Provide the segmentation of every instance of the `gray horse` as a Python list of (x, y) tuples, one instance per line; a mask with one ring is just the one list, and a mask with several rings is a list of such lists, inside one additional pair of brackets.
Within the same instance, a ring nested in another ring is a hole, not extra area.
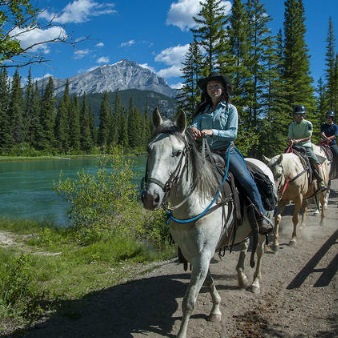
[[(170, 231), (173, 238), (192, 268), (191, 279), (182, 303), (183, 318), (177, 338), (186, 338), (189, 319), (194, 309), (197, 297), (203, 284), (207, 286), (210, 292), (213, 304), (209, 318), (212, 321), (221, 321), (220, 303), (222, 299), (216, 289), (209, 270), (210, 262), (214, 255), (219, 249), (236, 244), (241, 244), (241, 250), (238, 263), (236, 268), (240, 287), (246, 288), (255, 293), (260, 291), (261, 271), (261, 261), (264, 249), (265, 237), (256, 231), (257, 247), (257, 260), (253, 283), (250, 285), (244, 271), (244, 261), (248, 248), (249, 238), (257, 224), (248, 215), (247, 209), (243, 209), (243, 223), (234, 231), (230, 226), (235, 218), (232, 198), (224, 196), (220, 189), (222, 178), (217, 172), (214, 165), (207, 161), (196, 148), (195, 142), (186, 129), (186, 117), (183, 111), (179, 114), (175, 123), (168, 121), (164, 122), (158, 110), (154, 109), (153, 120), (156, 130), (156, 135), (148, 145), (148, 156), (145, 181), (145, 186), (142, 196), (143, 205), (146, 209), (155, 210), (161, 207), (167, 208)], [(272, 171), (262, 162), (253, 159), (253, 165), (258, 166), (267, 173), (274, 185)], [(272, 211), (269, 216), (271, 219)]]

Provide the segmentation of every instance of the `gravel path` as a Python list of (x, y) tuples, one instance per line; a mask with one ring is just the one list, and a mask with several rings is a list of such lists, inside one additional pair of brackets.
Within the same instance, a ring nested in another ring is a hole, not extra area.
[[(223, 317), (220, 323), (207, 322), (206, 318), (211, 308), (210, 294), (203, 288), (198, 298), (196, 307), (188, 329), (188, 338), (292, 338), (311, 337), (326, 338), (338, 337), (338, 229), (337, 225), (338, 213), (338, 183), (336, 179), (333, 183), (325, 225), (319, 226), (320, 217), (312, 215), (310, 209), (306, 228), (299, 230), (297, 246), (291, 247), (287, 244), (291, 237), (291, 215), (286, 215), (282, 221), (282, 230), (280, 234), (280, 248), (278, 252), (265, 254), (263, 261), (263, 276), (260, 295), (255, 295), (238, 288), (235, 268), (239, 254), (235, 250), (231, 253), (227, 252), (221, 260), (216, 255), (211, 267), (212, 272), (222, 299), (222, 307)], [(65, 302), (54, 316), (37, 325), (29, 332), (15, 337), (36, 338), (114, 338), (175, 337), (181, 321), (181, 304), (189, 279), (189, 274), (175, 261), (168, 261), (160, 264), (151, 272), (136, 277), (133, 281), (88, 295), (79, 301)], [(247, 259), (247, 274), (252, 278), (253, 272)]]

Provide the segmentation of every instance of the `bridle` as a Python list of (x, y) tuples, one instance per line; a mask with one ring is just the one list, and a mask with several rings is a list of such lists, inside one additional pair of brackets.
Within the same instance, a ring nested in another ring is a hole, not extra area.
[[(164, 193), (163, 201), (161, 205), (164, 210), (168, 210), (168, 209), (172, 210), (177, 208), (185, 202), (185, 200), (178, 205), (174, 207), (169, 208), (168, 201), (167, 203), (171, 191), (174, 185), (178, 183), (181, 178), (181, 174), (182, 168), (186, 168), (188, 163), (188, 157), (186, 156), (191, 147), (188, 142), (184, 136), (184, 140), (185, 146), (181, 152), (179, 161), (175, 169), (169, 176), (168, 180), (164, 183), (157, 179), (152, 177), (148, 177), (148, 160), (146, 167), (146, 175), (143, 179), (143, 184), (142, 189), (150, 183), (154, 183), (160, 187)], [(183, 161), (185, 158), (185, 166), (183, 166)]]
[[(167, 211), (167, 224), (170, 219), (178, 223), (189, 223), (197, 220), (201, 218), (207, 214), (218, 198), (220, 194), (221, 189), (224, 185), (229, 173), (230, 161), (230, 155), (231, 147), (228, 147), (228, 151), (227, 158), (226, 168), (223, 179), (214, 197), (206, 209), (199, 214), (191, 218), (187, 219), (178, 219), (173, 216), (172, 211), (178, 208), (184, 204), (196, 186), (192, 186), (189, 193), (187, 195), (178, 205), (174, 206), (169, 206), (167, 202), (171, 190), (174, 185), (179, 182), (180, 177), (179, 173), (181, 172), (184, 157), (186, 160), (186, 164), (183, 168), (187, 168), (188, 162), (188, 157), (185, 155), (191, 150), (191, 146), (187, 140), (185, 135), (184, 139), (185, 147), (180, 155), (180, 159), (176, 168), (170, 175), (166, 183), (163, 184), (162, 182), (154, 178), (148, 176), (144, 177), (144, 186), (151, 182), (158, 185), (162, 189), (165, 194), (161, 205), (163, 209)], [(225, 199), (222, 203), (226, 203)], [(220, 207), (223, 204), (219, 204)], [(148, 169), (148, 162), (147, 167)], [(188, 175), (188, 169), (187, 172)]]

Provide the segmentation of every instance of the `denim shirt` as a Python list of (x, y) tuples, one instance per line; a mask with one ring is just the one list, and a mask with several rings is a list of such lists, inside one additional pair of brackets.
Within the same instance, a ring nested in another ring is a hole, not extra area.
[(212, 129), (213, 133), (213, 136), (207, 136), (206, 138), (211, 149), (214, 150), (221, 149), (227, 147), (232, 144), (237, 137), (238, 127), (238, 116), (237, 109), (234, 105), (230, 104), (227, 105), (226, 102), (220, 102), (213, 111), (210, 105), (206, 106), (205, 110), (197, 115), (192, 122), (191, 127), (194, 127), (201, 131), (205, 129)]

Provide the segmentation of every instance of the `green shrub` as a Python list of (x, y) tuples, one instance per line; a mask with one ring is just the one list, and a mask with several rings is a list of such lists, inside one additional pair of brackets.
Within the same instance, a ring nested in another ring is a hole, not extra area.
[(157, 247), (161, 247), (167, 235), (167, 229), (165, 231), (164, 212), (151, 213), (144, 210), (139, 201), (139, 188), (133, 181), (135, 175), (132, 169), (132, 161), (125, 156), (122, 149), (117, 147), (113, 149), (111, 154), (100, 158), (97, 172), (93, 174), (84, 170), (79, 172), (77, 179), (73, 180), (68, 178), (64, 180), (61, 172), (58, 183), (54, 185), (56, 191), (63, 196), (71, 205), (69, 215), (75, 235), (82, 244), (89, 244), (106, 238), (137, 239), (141, 241), (146, 241)]
[(44, 295), (41, 293), (40, 288), (35, 285), (34, 276), (32, 272), (32, 266), (31, 256), (27, 254), (23, 254), (18, 257), (14, 258), (8, 255), (2, 254), (2, 263), (0, 266), (0, 317), (30, 318), (34, 318), (34, 316), (39, 314), (41, 310), (39, 304)]

